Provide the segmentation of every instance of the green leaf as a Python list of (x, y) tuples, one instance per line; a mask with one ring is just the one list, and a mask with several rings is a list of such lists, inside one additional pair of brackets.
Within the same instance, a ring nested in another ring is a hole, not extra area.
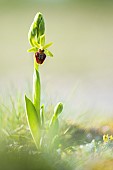
[(58, 103), (55, 108), (54, 111), (54, 113), (51, 119), (49, 126), (49, 131), (48, 136), (49, 134), (49, 139), (51, 140), (58, 134), (59, 128), (59, 122), (58, 117), (61, 112), (62, 112), (63, 108), (63, 104), (62, 103)]
[(45, 49), (44, 51), (47, 56), (53, 57), (53, 55), (49, 50)]
[(50, 126), (54, 124), (58, 118), (59, 114), (62, 112), (63, 108), (63, 104), (62, 103), (58, 103), (55, 108), (54, 111), (54, 113), (50, 122)]
[[(54, 123), (55, 124), (51, 124), (50, 128), (49, 126), (48, 137), (50, 145), (50, 147), (54, 148), (53, 147), (54, 145), (55, 148), (55, 140), (54, 142), (55, 136), (58, 136), (59, 130), (59, 122), (58, 118), (57, 118)], [(52, 146), (52, 145), (53, 145), (53, 146)]]
[(57, 117), (56, 120), (55, 120), (53, 125), (52, 123), (51, 129), (53, 137), (54, 136), (58, 133), (59, 127), (59, 121)]
[(38, 149), (39, 146), (40, 140), (40, 123), (39, 118), (37, 114), (36, 110), (33, 104), (30, 99), (29, 99), (25, 96), (26, 105), (27, 115), (26, 113), (27, 119), (31, 133), (35, 143)]
[(54, 113), (55, 117), (58, 117), (61, 112), (62, 112), (63, 108), (63, 105), (60, 101), (56, 106), (54, 110)]
[(46, 49), (50, 47), (53, 43), (54, 42), (51, 42), (49, 43), (45, 45), (44, 45), (43, 49)]
[(34, 52), (34, 53), (38, 51), (38, 48), (34, 47), (31, 48), (26, 51), (29, 52)]
[(43, 46), (44, 46), (45, 42), (45, 35), (44, 33), (41, 37), (40, 35), (40, 45)]

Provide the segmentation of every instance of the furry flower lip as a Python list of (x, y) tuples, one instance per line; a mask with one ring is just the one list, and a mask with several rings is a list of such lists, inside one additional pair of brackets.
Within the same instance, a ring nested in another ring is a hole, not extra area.
[(36, 61), (38, 64), (42, 64), (44, 61), (46, 57), (46, 53), (45, 55), (44, 50), (39, 49), (35, 54)]

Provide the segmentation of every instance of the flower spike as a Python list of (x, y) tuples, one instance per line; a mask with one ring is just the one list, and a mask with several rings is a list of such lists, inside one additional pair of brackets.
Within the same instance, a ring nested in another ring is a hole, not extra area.
[(28, 34), (28, 39), (32, 47), (26, 51), (30, 52), (34, 52), (35, 53), (35, 57), (36, 61), (38, 64), (42, 64), (46, 57), (47, 56), (53, 57), (53, 55), (48, 49), (53, 43), (51, 42), (47, 44), (45, 44), (45, 33), (44, 35), (45, 29), (45, 25), (43, 17), (41, 13), (37, 13), (31, 26)]

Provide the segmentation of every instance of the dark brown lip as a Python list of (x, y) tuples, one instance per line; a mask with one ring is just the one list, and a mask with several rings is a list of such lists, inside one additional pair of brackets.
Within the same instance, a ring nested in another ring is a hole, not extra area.
[(39, 49), (35, 54), (36, 61), (38, 64), (42, 64), (44, 61), (46, 57), (45, 52), (44, 54), (44, 50)]

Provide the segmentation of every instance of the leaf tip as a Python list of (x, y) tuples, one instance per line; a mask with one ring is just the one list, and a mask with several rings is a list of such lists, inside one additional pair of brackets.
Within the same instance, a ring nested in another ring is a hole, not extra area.
[(54, 110), (55, 114), (58, 115), (63, 111), (63, 103), (59, 102), (56, 106)]

